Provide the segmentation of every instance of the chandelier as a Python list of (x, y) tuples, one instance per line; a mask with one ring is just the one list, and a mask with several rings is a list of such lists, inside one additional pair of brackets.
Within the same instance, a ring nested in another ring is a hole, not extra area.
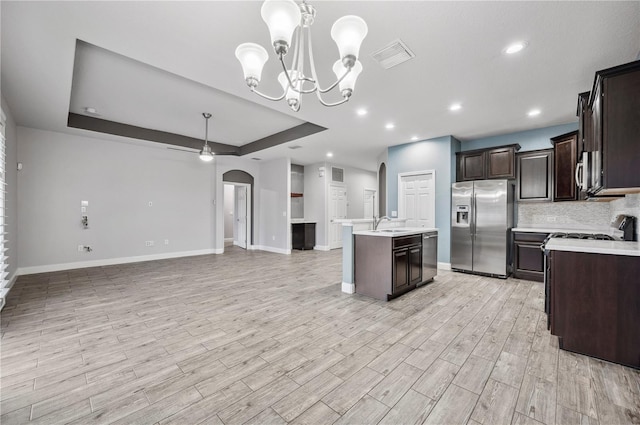
[[(321, 88), (317, 77), (313, 54), (310, 28), (316, 16), (316, 10), (304, 0), (299, 5), (293, 0), (265, 0), (261, 9), (261, 15), (268, 27), (273, 47), (283, 69), (277, 79), (283, 90), (280, 96), (274, 97), (264, 94), (257, 90), (264, 65), (268, 58), (267, 50), (255, 43), (243, 43), (237, 47), (235, 54), (242, 66), (245, 80), (251, 91), (268, 100), (277, 101), (284, 99), (293, 111), (299, 111), (301, 104), (301, 94), (316, 93), (319, 102), (325, 106), (336, 106), (348, 101), (353, 92), (357, 78), (363, 68), (358, 59), (360, 46), (368, 31), (365, 21), (358, 16), (348, 15), (340, 18), (332, 25), (331, 36), (336, 43), (339, 51), (340, 59), (334, 63), (332, 68), (337, 80), (327, 88)], [(332, 91), (337, 85), (343, 100), (332, 103), (327, 102), (322, 98), (322, 94)], [(291, 47), (293, 51), (293, 58), (289, 67), (285, 64), (284, 59)], [(304, 65), (308, 57), (310, 75), (305, 74)]]

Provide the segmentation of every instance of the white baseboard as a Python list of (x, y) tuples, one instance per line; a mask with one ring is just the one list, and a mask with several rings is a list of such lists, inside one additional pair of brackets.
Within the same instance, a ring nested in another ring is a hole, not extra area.
[(290, 249), (285, 249), (266, 246), (261, 246), (257, 245), (259, 246), (253, 246), (251, 249), (267, 251), (267, 252), (271, 252), (281, 254), (288, 255), (292, 254)]
[(350, 283), (342, 282), (342, 292), (345, 293), (351, 294), (355, 293), (355, 285), (354, 283)]
[(330, 251), (330, 247), (329, 246), (325, 246), (315, 245), (314, 248), (314, 250), (325, 251)]
[(206, 249), (200, 250), (166, 253), (140, 256), (115, 258), (78, 262), (25, 267), (19, 268), (16, 272), (17, 275), (25, 275), (75, 269), (132, 263), (157, 260), (184, 257), (222, 253), (222, 249)]
[(232, 242), (235, 240), (232, 238), (224, 238), (224, 242)]
[(450, 263), (438, 262), (437, 264), (437, 268), (443, 270), (451, 270), (451, 265)]

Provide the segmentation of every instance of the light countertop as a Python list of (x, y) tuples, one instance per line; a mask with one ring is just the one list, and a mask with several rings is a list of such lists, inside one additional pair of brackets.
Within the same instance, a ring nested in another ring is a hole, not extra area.
[(538, 227), (515, 227), (517, 228), (512, 228), (512, 232), (520, 232), (543, 233), (575, 233), (598, 234), (605, 234), (612, 235), (612, 229), (591, 229), (569, 228)]
[[(373, 222), (373, 218), (359, 218), (357, 219), (334, 219), (333, 222), (336, 223), (371, 223)], [(396, 222), (405, 222), (408, 220), (406, 219), (396, 218), (392, 218), (389, 220), (385, 220), (381, 222), (383, 223)]]
[(632, 256), (640, 256), (640, 242), (620, 241), (588, 240), (582, 239), (569, 239), (551, 238), (545, 246), (547, 250), (564, 251), (617, 255)]
[(316, 221), (315, 220), (297, 219), (291, 219), (291, 224), (303, 224), (312, 223), (316, 223)]
[(375, 230), (370, 230), (356, 231), (352, 233), (355, 235), (365, 235), (369, 236), (390, 237), (394, 237), (414, 235), (431, 232), (436, 232), (439, 230), (436, 228), (414, 228), (398, 227), (396, 228), (387, 228)]

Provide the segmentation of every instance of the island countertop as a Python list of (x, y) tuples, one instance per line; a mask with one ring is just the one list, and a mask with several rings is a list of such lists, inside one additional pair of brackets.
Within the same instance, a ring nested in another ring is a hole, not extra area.
[(396, 227), (393, 228), (386, 228), (375, 230), (370, 230), (354, 231), (352, 235), (380, 236), (378, 237), (393, 237), (414, 235), (431, 232), (437, 232), (439, 228), (432, 228)]

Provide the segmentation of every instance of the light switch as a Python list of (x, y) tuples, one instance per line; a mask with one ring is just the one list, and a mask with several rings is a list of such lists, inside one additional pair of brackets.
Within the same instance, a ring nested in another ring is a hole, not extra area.
[(87, 212), (87, 208), (84, 206), (81, 207), (81, 212), (84, 213), (86, 213)]
[(149, 207), (152, 207), (153, 206), (153, 202), (151, 201), (149, 201), (148, 204)]
[(392, 217), (396, 217), (398, 216), (397, 211), (392, 211), (391, 214)]
[(88, 201), (83, 201), (85, 200), (81, 201), (81, 206), (85, 206), (84, 207), (88, 206)]

